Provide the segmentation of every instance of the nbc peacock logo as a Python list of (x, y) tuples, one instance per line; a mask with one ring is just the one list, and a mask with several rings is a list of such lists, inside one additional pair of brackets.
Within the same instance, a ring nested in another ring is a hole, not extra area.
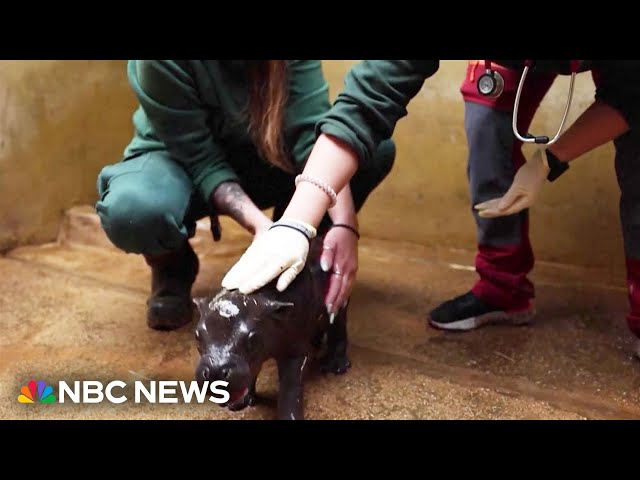
[(54, 403), (58, 400), (54, 394), (53, 396), (53, 388), (41, 380), (37, 382), (31, 379), (27, 386), (22, 386), (18, 398), (18, 403)]

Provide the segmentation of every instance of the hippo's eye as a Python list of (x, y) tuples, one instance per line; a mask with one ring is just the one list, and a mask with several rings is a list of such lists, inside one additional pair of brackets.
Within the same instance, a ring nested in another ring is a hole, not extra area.
[(261, 347), (261, 343), (262, 341), (259, 334), (257, 332), (253, 331), (251, 332), (250, 332), (247, 338), (247, 348), (249, 353), (257, 352)]

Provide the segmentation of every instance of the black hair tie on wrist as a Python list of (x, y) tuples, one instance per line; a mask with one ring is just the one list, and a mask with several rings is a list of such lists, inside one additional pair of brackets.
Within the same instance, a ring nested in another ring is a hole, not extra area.
[(284, 227), (292, 229), (299, 232), (300, 233), (310, 242), (310, 238), (307, 232), (303, 231), (303, 230), (292, 225), (286, 224), (279, 224), (275, 223), (268, 229), (270, 230), (277, 227)]
[(331, 228), (338, 227), (346, 228), (354, 233), (358, 239), (360, 239), (360, 235), (358, 231), (353, 227), (349, 225), (345, 224), (333, 224)]

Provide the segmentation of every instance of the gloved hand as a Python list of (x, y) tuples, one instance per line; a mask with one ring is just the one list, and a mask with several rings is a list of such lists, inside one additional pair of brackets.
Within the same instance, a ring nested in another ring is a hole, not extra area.
[(550, 170), (547, 164), (545, 154), (545, 148), (540, 148), (535, 151), (530, 160), (520, 167), (515, 176), (512, 185), (503, 197), (489, 200), (478, 204), (474, 206), (480, 217), (489, 218), (511, 215), (517, 213), (530, 207), (536, 200), (546, 180)]
[[(229, 271), (223, 279), (222, 287), (230, 290), (237, 289), (244, 294), (249, 294), (267, 284), (279, 276), (276, 287), (280, 291), (284, 291), (300, 272), (305, 265), (309, 250), (309, 237), (300, 231), (284, 226), (277, 226), (277, 221), (272, 228), (256, 238), (239, 260)], [(299, 223), (302, 230), (308, 230), (313, 238), (316, 233), (314, 228), (301, 222), (293, 222)]]

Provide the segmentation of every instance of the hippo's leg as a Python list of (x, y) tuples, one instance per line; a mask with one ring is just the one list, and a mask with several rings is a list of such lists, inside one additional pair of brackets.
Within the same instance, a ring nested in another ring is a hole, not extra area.
[(314, 336), (311, 341), (311, 345), (314, 350), (320, 350), (322, 347), (323, 341), (325, 336), (325, 332), (321, 332)]
[(256, 388), (257, 376), (253, 381), (250, 387), (248, 392), (243, 399), (237, 402), (228, 405), (228, 409), (232, 411), (237, 411), (242, 410), (247, 407), (252, 406), (256, 403)]
[(299, 357), (289, 357), (277, 360), (279, 380), (278, 409), (278, 420), (304, 420), (303, 391), (303, 381), (305, 368), (307, 367), (308, 356), (301, 356)]
[(327, 335), (327, 353), (321, 360), (321, 372), (332, 372), (336, 374), (344, 374), (352, 366), (347, 354), (348, 341), (347, 334), (347, 313), (348, 305), (341, 309), (336, 315), (333, 323), (329, 327)]

